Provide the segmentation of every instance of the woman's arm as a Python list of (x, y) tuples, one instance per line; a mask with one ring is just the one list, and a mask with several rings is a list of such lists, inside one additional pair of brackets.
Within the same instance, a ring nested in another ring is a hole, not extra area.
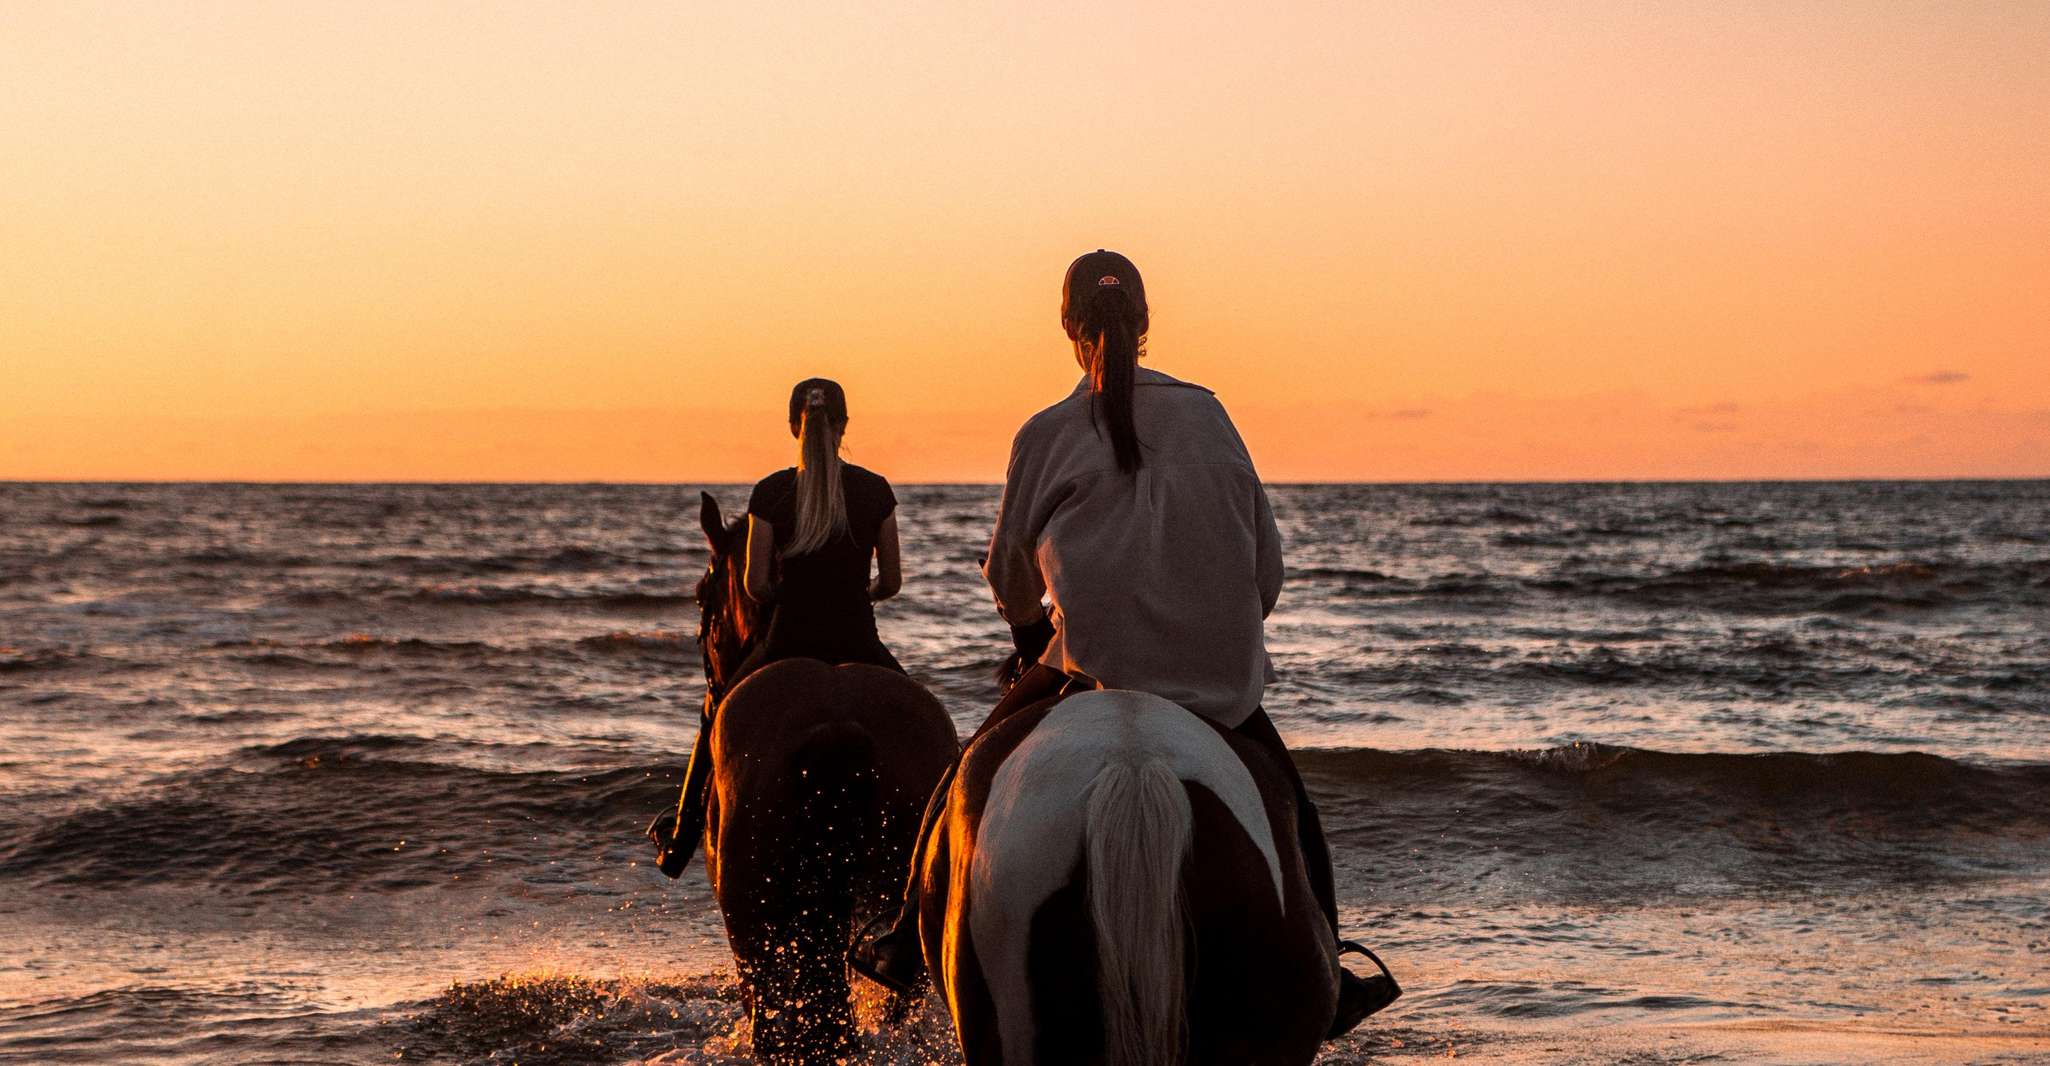
[(902, 587), (901, 553), (896, 519), (893, 511), (882, 523), (879, 529), (875, 551), (876, 577), (869, 587), (868, 593), (870, 601), (881, 601), (896, 595)]
[(774, 545), (774, 528), (772, 524), (750, 513), (745, 561), (744, 582), (747, 595), (758, 603), (767, 603), (772, 595), (772, 576)]
[(1283, 585), (1285, 571), (1279, 530), (1268, 498), (1255, 473), (1254, 478), (1255, 501), (1256, 563), (1256, 582), (1261, 601), (1263, 618), (1270, 616), (1275, 608)]
[(1047, 589), (1036, 556), (1037, 534), (1045, 519), (1039, 502), (1041, 477), (1038, 460), (1028, 453), (1026, 436), (1029, 425), (1015, 439), (991, 540), (983, 562), (983, 573), (992, 590), (1001, 616), (1014, 628), (1031, 625), (1047, 617), (1041, 600)]

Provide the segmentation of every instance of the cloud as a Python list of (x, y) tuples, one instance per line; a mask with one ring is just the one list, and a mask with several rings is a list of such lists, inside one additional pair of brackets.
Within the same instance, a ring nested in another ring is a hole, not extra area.
[(1371, 413), (1370, 417), (1377, 419), (1417, 420), (1429, 417), (1432, 413), (1431, 409), (1412, 407), (1385, 411), (1376, 411)]
[(1738, 428), (1734, 422), (1696, 422), (1691, 426), (1694, 431), (1702, 433), (1724, 433), (1733, 432)]
[(1740, 413), (1743, 409), (1742, 405), (1735, 402), (1725, 401), (1707, 405), (1691, 406), (1679, 408), (1677, 413), (1682, 416), (1726, 415)]
[(1904, 379), (1910, 383), (1926, 385), (1950, 385), (1964, 382), (1970, 379), (1970, 374), (1961, 371), (1951, 370), (1939, 370), (1927, 374), (1911, 377)]

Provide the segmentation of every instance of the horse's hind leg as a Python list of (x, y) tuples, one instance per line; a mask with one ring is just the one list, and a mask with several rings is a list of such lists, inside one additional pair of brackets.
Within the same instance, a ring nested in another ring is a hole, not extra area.
[(915, 1009), (923, 1002), (924, 996), (916, 994), (901, 994), (892, 992), (887, 994), (883, 1009), (883, 1021), (891, 1027), (897, 1027), (906, 1023)]
[(1035, 1058), (1042, 1064), (1096, 1062), (1104, 1053), (1103, 1007), (1099, 990), (1097, 944), (1088, 901), (1086, 861), (1078, 863), (1072, 881), (1046, 899), (1033, 916), (1028, 951), (1028, 974), (1036, 1036)]
[(848, 1055), (853, 1046), (854, 1026), (850, 986), (844, 960), (845, 932), (835, 937), (832, 930), (810, 930), (791, 961), (796, 970), (791, 999), (797, 1040), (808, 1056), (800, 1061), (831, 1063)]
[(821, 959), (798, 939), (780, 944), (764, 963), (749, 968), (748, 992), (750, 1024), (754, 1056), (758, 1061), (776, 1066), (817, 1066), (846, 1060), (852, 1049), (853, 1028), (844, 974), (836, 981), (821, 969)]
[(846, 1060), (853, 1050), (854, 1024), (845, 956), (848, 903), (828, 877), (827, 884), (792, 885), (793, 895), (786, 901), (787, 915), (767, 949), (749, 969), (758, 1007), (751, 1015), (757, 1059), (782, 1066), (809, 1066)]

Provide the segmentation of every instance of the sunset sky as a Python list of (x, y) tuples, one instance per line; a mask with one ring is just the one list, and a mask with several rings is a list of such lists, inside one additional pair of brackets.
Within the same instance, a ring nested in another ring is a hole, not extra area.
[(795, 460), (781, 412), (791, 382), (816, 373), (843, 381), (854, 412), (848, 455), (899, 480), (997, 480), (1016, 424), (1066, 392), (1078, 374), (1056, 320), (1061, 271), (1076, 253), (1107, 245), (1138, 262), (1154, 306), (1150, 364), (1218, 391), (1270, 480), (2050, 476), (2050, 3), (1776, 3), (828, 4), (12, 3), (0, 18), (0, 478), (746, 481)]

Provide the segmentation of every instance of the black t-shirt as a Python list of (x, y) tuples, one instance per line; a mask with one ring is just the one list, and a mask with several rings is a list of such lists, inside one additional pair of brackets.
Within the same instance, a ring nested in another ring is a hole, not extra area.
[[(796, 534), (796, 469), (788, 468), (766, 477), (754, 487), (747, 512), (771, 524), (778, 558), (776, 594), (778, 641), (792, 647), (838, 645), (849, 641), (874, 640), (874, 613), (867, 594), (870, 565), (882, 524), (893, 512), (897, 501), (887, 479), (858, 466), (843, 463), (841, 470), (848, 523), (846, 531), (816, 550), (791, 557), (782, 554)], [(836, 658), (809, 650), (799, 652), (825, 658)]]

